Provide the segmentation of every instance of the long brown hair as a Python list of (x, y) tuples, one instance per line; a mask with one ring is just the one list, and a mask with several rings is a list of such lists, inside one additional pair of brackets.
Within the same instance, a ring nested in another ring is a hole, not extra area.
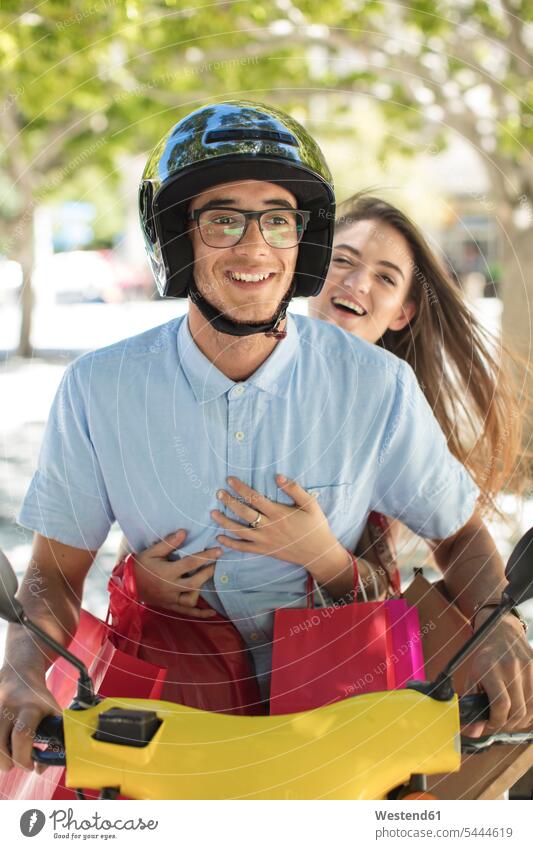
[(523, 419), (527, 406), (527, 399), (514, 380), (515, 367), (525, 368), (475, 317), (466, 304), (458, 286), (414, 223), (402, 212), (388, 202), (366, 193), (358, 193), (342, 204), (336, 226), (338, 230), (359, 221), (382, 221), (396, 229), (408, 243), (411, 255), (411, 285), (407, 298), (416, 304), (416, 312), (410, 323), (401, 331), (387, 330), (378, 343), (410, 364), (429, 403), (447, 439), (450, 450), (468, 470), (479, 487), (481, 508), (495, 508), (494, 498), (501, 489), (520, 491), (525, 483), (527, 463), (521, 452)]

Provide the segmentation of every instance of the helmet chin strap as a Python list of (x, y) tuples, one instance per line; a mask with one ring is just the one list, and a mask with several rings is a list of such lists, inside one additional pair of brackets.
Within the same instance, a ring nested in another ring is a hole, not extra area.
[(189, 287), (188, 293), (192, 301), (198, 308), (204, 317), (218, 332), (234, 336), (247, 336), (262, 333), (266, 336), (280, 340), (286, 338), (287, 330), (280, 329), (280, 325), (286, 316), (287, 309), (294, 292), (294, 282), (291, 286), (282, 301), (275, 315), (270, 321), (251, 323), (235, 322), (206, 300), (199, 291), (194, 280)]

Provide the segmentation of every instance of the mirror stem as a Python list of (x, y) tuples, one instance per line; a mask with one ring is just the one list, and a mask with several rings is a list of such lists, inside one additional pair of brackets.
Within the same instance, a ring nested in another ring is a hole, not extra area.
[(62, 657), (78, 669), (79, 674), (76, 699), (80, 706), (85, 707), (93, 706), (98, 701), (95, 697), (92, 681), (89, 675), (87, 667), (72, 653), (28, 618), (24, 612), (19, 618), (19, 622), (31, 631), (48, 645)]

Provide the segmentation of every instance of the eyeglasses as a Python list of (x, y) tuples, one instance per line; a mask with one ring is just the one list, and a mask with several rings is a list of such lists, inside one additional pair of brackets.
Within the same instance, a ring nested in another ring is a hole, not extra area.
[(236, 246), (245, 234), (251, 220), (257, 220), (261, 234), (266, 243), (275, 248), (285, 249), (295, 247), (301, 240), (310, 217), (310, 212), (291, 208), (269, 209), (265, 211), (252, 211), (227, 208), (202, 208), (188, 214), (188, 219), (196, 221), (203, 241), (208, 247), (225, 248)]

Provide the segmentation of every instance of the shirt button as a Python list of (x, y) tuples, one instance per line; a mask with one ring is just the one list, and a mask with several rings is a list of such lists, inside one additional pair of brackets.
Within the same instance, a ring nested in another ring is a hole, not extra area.
[(235, 434), (235, 439), (239, 441), (241, 441), (243, 440), (245, 435), (244, 432), (240, 431), (237, 431)]
[(228, 583), (229, 579), (229, 576), (226, 574), (222, 574), (220, 577), (220, 582), (224, 584)]
[(239, 396), (243, 394), (245, 390), (245, 387), (242, 385), (237, 385), (234, 390), (234, 394), (237, 396)]
[(255, 642), (256, 641), (259, 639), (259, 635), (256, 631), (250, 633), (250, 639)]

